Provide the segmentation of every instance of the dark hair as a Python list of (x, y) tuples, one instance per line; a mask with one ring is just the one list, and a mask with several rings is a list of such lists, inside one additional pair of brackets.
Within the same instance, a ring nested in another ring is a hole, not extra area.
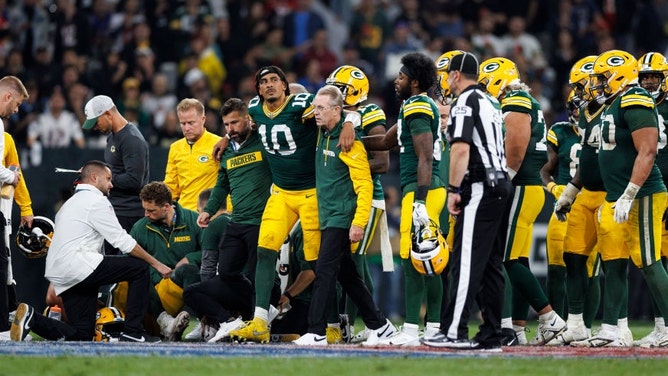
[(237, 111), (241, 114), (247, 114), (248, 110), (247, 106), (244, 101), (238, 98), (229, 98), (223, 105), (220, 109), (220, 116), (226, 116), (232, 112)]
[(422, 53), (414, 52), (405, 55), (401, 58), (401, 62), (408, 72), (409, 79), (418, 81), (418, 85), (421, 91), (426, 91), (432, 87), (436, 82), (436, 68), (434, 63), (431, 58)]
[(141, 190), (139, 196), (142, 201), (153, 201), (157, 205), (162, 205), (167, 204), (172, 202), (172, 193), (164, 182), (158, 181), (152, 181), (145, 185)]
[(83, 164), (85, 165), (81, 168), (80, 181), (83, 183), (88, 183), (92, 174), (99, 172), (104, 169), (110, 169), (109, 165), (102, 161), (98, 160), (91, 160)]
[(273, 66), (268, 66), (260, 68), (256, 73), (255, 82), (255, 86), (257, 94), (260, 95), (259, 92), (260, 80), (264, 75), (268, 74), (273, 73), (277, 74), (285, 85), (286, 86), (285, 93), (286, 96), (290, 94), (289, 85), (285, 74), (281, 68), (271, 65)]

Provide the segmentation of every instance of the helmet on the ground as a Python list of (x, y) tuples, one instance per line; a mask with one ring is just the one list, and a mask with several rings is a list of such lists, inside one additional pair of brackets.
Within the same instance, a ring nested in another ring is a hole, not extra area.
[[(656, 52), (649, 52), (640, 57), (638, 61), (638, 76), (639, 84), (649, 92), (656, 100), (663, 93), (668, 91), (666, 84), (666, 78), (668, 74), (668, 63), (664, 55)], [(643, 77), (654, 75), (659, 76), (659, 81), (655, 87), (653, 82), (651, 87), (647, 83), (643, 86)]]
[(451, 104), (454, 100), (454, 95), (451, 91), (449, 84), (447, 83), (448, 75), (448, 70), (453, 57), (464, 52), (460, 50), (454, 50), (443, 53), (435, 62), (437, 72), (437, 80), (438, 84), (436, 87), (436, 94), (444, 105)]
[(510, 85), (515, 84), (520, 82), (519, 73), (516, 64), (512, 61), (506, 58), (500, 57), (496, 57), (485, 60), (481, 65), (480, 68), (479, 82), (488, 93), (494, 97), (499, 98), (506, 88)]
[(362, 70), (354, 66), (348, 65), (344, 65), (334, 70), (326, 80), (326, 84), (338, 87), (342, 92), (344, 104), (347, 106), (355, 106), (367, 100), (369, 89), (369, 80)]
[(117, 340), (124, 328), (125, 321), (125, 316), (123, 312), (115, 307), (104, 307), (97, 310), (96, 317), (94, 341), (103, 342), (111, 342)]
[(449, 251), (445, 239), (434, 222), (430, 220), (431, 224), (415, 231), (412, 238), (412, 248), (410, 254), (411, 261), (415, 269), (421, 274), (428, 276), (432, 276), (439, 275), (445, 268), (449, 259)]
[(31, 228), (24, 225), (19, 226), (16, 236), (16, 242), (21, 253), (28, 258), (40, 258), (46, 256), (52, 239), (55, 225), (49, 218), (38, 216), (34, 216)]
[(593, 98), (602, 104), (608, 99), (620, 93), (627, 85), (636, 84), (638, 80), (638, 72), (637, 61), (630, 53), (620, 50), (610, 50), (599, 55), (596, 60), (590, 78), (590, 92)]

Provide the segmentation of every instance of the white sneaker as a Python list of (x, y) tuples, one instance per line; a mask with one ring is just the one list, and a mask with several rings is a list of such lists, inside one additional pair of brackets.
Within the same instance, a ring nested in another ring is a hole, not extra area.
[(633, 347), (634, 342), (633, 335), (629, 327), (627, 325), (626, 327), (620, 328), (619, 331), (619, 335), (621, 342), (623, 342), (624, 346), (622, 347)]
[(363, 330), (356, 334), (352, 337), (350, 342), (353, 343), (361, 343), (367, 340), (371, 331), (372, 330), (366, 327)]
[(366, 341), (361, 344), (364, 346), (375, 346), (379, 345), (379, 341), (383, 339), (389, 338), (396, 334), (397, 330), (395, 326), (386, 318), (386, 323), (378, 329), (372, 330), (368, 337)]
[(379, 339), (377, 343), (378, 346), (403, 346), (407, 347), (418, 346), (420, 345), (419, 336), (417, 325), (405, 324), (396, 334), (388, 338)]
[(324, 346), (328, 345), (326, 335), (319, 335), (312, 333), (307, 333), (303, 335), (298, 339), (291, 342), (300, 346)]
[(628, 347), (623, 338), (620, 337), (618, 329), (616, 326), (608, 324), (602, 324), (601, 329), (598, 333), (594, 334), (589, 338), (583, 340), (570, 342), (570, 345), (574, 347)]
[(423, 332), (422, 338), (427, 339), (433, 338), (433, 337), (439, 333), (440, 329), (440, 325), (438, 326), (434, 325), (430, 325), (430, 323), (427, 323), (427, 327), (426, 325)]
[(513, 329), (515, 332), (517, 340), (517, 345), (527, 345), (528, 342), (526, 334), (526, 327), (517, 325), (513, 325)]
[(536, 337), (528, 344), (533, 345), (544, 345), (566, 329), (567, 326), (566, 323), (556, 312), (552, 311), (550, 315), (544, 319), (539, 319), (539, 323), (536, 330)]
[(176, 317), (170, 316), (167, 312), (163, 311), (156, 320), (160, 327), (162, 335), (164, 336), (165, 341), (178, 341), (180, 340), (184, 330), (188, 327), (190, 318), (189, 313), (185, 311), (179, 312)]
[(653, 330), (648, 334), (644, 337), (639, 340), (634, 341), (632, 345), (643, 348), (648, 348), (655, 347), (654, 344), (655, 344), (657, 339), (661, 332), (661, 329), (655, 326)]
[(227, 322), (221, 323), (219, 328), (215, 335), (206, 342), (213, 343), (218, 342), (224, 338), (229, 337), (229, 334), (231, 331), (239, 329), (245, 326), (245, 324), (241, 318), (237, 317), (235, 320)]
[(561, 346), (570, 344), (571, 342), (578, 341), (586, 340), (590, 336), (588, 331), (585, 326), (583, 320), (576, 323), (567, 322), (567, 326), (566, 330), (560, 333), (551, 340), (545, 344), (548, 346)]
[[(11, 341), (10, 330), (5, 331), (1, 332), (0, 333), (0, 342), (5, 341)], [(29, 334), (27, 334), (23, 341), (30, 341), (32, 340), (32, 336)]]
[(185, 340), (192, 341), (201, 341), (203, 337), (203, 333), (202, 330), (203, 330), (201, 321), (200, 323), (199, 321), (196, 326), (187, 334), (184, 337)]

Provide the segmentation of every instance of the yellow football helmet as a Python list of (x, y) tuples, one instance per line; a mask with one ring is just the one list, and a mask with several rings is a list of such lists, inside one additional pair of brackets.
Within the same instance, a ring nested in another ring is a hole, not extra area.
[(354, 106), (361, 103), (367, 99), (369, 91), (369, 81), (365, 74), (359, 68), (349, 65), (344, 65), (334, 70), (326, 80), (326, 84), (335, 86), (339, 88), (343, 95), (343, 101), (346, 106)]
[(504, 91), (509, 85), (519, 83), (520, 80), (518, 70), (516, 64), (507, 58), (499, 57), (495, 57), (486, 60), (481, 64), (479, 82), (488, 93), (496, 98), (500, 98)]
[[(665, 56), (660, 53), (654, 52), (649, 52), (640, 57), (638, 61), (638, 76), (639, 84), (645, 89), (656, 99), (663, 93), (668, 91), (666, 83), (666, 78), (668, 74), (668, 63), (666, 60)], [(643, 77), (654, 75), (659, 77), (659, 82), (645, 82), (643, 85)]]
[(596, 55), (589, 55), (577, 61), (572, 67), (569, 76), (569, 86), (575, 90), (575, 95), (585, 101), (591, 100), (591, 97), (586, 89), (588, 87), (590, 74), (592, 73), (594, 63), (597, 57)]
[(583, 99), (576, 94), (576, 89), (571, 89), (568, 96), (567, 101), (567, 106), (569, 122), (577, 125), (579, 120), (580, 107), (586, 103)]
[(435, 276), (441, 274), (447, 265), (449, 258), (449, 251), (445, 239), (433, 220), (431, 224), (420, 229), (413, 234), (412, 241), (412, 248), (410, 254), (411, 261), (415, 269), (421, 274), (428, 276)]
[(596, 60), (590, 78), (590, 92), (592, 97), (602, 104), (610, 98), (621, 92), (627, 85), (636, 84), (638, 81), (638, 73), (637, 60), (630, 53), (620, 50), (610, 50), (599, 55)]
[(123, 312), (115, 307), (103, 307), (98, 310), (96, 314), (95, 332), (93, 340), (101, 342), (117, 342), (121, 332), (123, 331), (125, 322), (125, 316)]
[(443, 53), (435, 62), (437, 72), (437, 80), (438, 84), (436, 88), (436, 94), (444, 105), (450, 105), (454, 100), (454, 94), (450, 90), (449, 84), (447, 83), (448, 71), (452, 59), (454, 56), (464, 53), (460, 50), (454, 50)]

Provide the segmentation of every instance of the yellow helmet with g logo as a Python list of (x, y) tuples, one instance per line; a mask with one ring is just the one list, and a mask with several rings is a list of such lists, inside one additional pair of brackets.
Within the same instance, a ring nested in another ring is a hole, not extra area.
[(96, 314), (95, 333), (93, 340), (100, 342), (113, 342), (118, 341), (118, 338), (123, 330), (125, 323), (125, 316), (123, 312), (115, 307), (103, 307), (98, 310)]
[(428, 276), (433, 276), (441, 274), (447, 265), (449, 258), (449, 250), (445, 239), (434, 221), (430, 219), (430, 225), (417, 229), (412, 235), (412, 248), (410, 254), (411, 261), (414, 267), (420, 274)]
[(464, 52), (460, 50), (453, 50), (444, 53), (437, 59), (435, 63), (437, 71), (437, 80), (438, 84), (436, 88), (436, 94), (444, 105), (451, 104), (454, 100), (454, 94), (451, 92), (449, 84), (447, 83), (448, 75), (448, 70), (453, 57)]
[(519, 83), (520, 80), (518, 70), (516, 64), (507, 58), (499, 57), (496, 57), (485, 60), (480, 67), (480, 71), (479, 82), (488, 93), (498, 99), (503, 93), (505, 88), (509, 85)]
[(590, 76), (590, 92), (593, 98), (602, 104), (608, 99), (620, 93), (627, 85), (636, 84), (638, 80), (638, 75), (637, 60), (630, 53), (620, 50), (610, 50), (599, 55), (594, 63), (593, 71)]
[(326, 84), (335, 86), (339, 88), (343, 95), (343, 101), (346, 106), (354, 106), (359, 104), (367, 99), (369, 91), (369, 81), (365, 74), (357, 67), (349, 65), (344, 65), (334, 70), (326, 80)]
[(589, 77), (593, 69), (594, 63), (598, 56), (595, 55), (589, 55), (577, 61), (572, 67), (570, 71), (569, 78), (569, 87), (582, 90), (586, 85), (589, 80)]
[[(650, 92), (655, 99), (659, 97), (663, 93), (668, 91), (666, 84), (666, 78), (668, 74), (668, 62), (663, 54), (655, 52), (649, 52), (640, 57), (638, 61), (638, 74), (639, 84), (645, 89)], [(657, 81), (645, 81), (643, 84), (643, 79), (650, 76), (658, 76), (659, 80)]]

